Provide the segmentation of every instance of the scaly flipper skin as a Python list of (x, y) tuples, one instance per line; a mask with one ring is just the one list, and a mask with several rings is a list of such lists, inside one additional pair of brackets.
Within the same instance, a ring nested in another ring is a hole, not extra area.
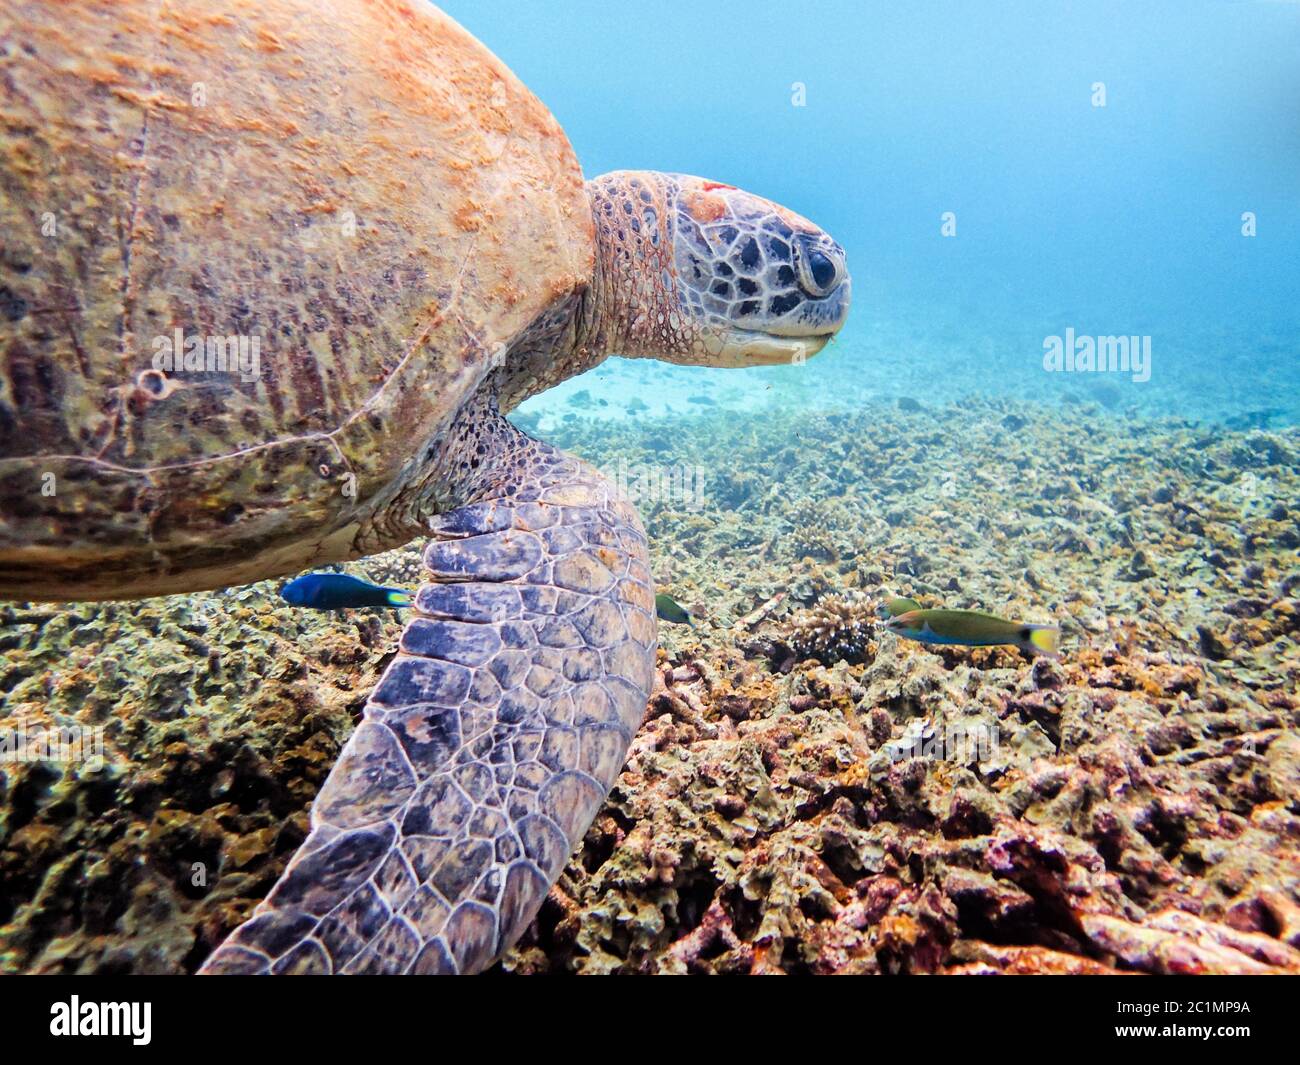
[(484, 444), (483, 473), (474, 457), (467, 504), (432, 520), (434, 538), (423, 555), (431, 582), (421, 587), (398, 654), (373, 692), (360, 723), (315, 801), (310, 836), (268, 897), (207, 961), (203, 973), (368, 972), (471, 973), (487, 967), (514, 943), (533, 917), (612, 786), (641, 719), (652, 682), (657, 632), (645, 537), (633, 508), (591, 467), (517, 431), (488, 404), (478, 403), (459, 417), (455, 431)]

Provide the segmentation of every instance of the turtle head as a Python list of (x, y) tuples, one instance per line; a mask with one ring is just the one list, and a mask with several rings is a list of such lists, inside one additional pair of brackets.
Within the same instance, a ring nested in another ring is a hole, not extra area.
[(596, 233), (596, 275), (587, 313), (589, 342), (611, 354), (717, 366), (742, 366), (800, 362), (821, 350), (846, 321), (851, 286), (842, 247), (815, 224), (774, 203), (729, 185), (684, 175), (631, 171), (610, 173), (588, 182)]

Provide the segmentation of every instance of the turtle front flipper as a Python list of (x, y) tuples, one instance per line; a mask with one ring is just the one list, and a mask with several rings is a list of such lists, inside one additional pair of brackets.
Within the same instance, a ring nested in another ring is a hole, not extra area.
[(476, 972), (488, 966), (513, 944), (531, 920), (615, 781), (642, 716), (652, 681), (657, 633), (645, 537), (634, 511), (594, 469), (515, 430), (493, 410), (491, 430), (475, 426), (491, 452), (468, 505), (436, 517), (424, 558), (432, 582), (420, 587), (399, 651), (366, 704), (364, 716), (314, 803), (310, 835), (264, 903), (206, 962), (203, 972)]

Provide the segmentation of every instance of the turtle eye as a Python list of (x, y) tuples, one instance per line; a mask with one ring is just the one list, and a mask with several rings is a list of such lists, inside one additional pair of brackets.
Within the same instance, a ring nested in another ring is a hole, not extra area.
[(797, 240), (794, 245), (797, 270), (800, 287), (806, 294), (814, 298), (825, 297), (833, 291), (841, 279), (842, 271), (842, 264), (839, 258), (805, 240)]

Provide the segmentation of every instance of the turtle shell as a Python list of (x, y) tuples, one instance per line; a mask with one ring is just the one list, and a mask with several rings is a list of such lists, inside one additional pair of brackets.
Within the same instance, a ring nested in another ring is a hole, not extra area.
[(300, 0), (165, 5), (74, 0), (58, 5), (4, 5), (0, 17), (0, 597), (54, 599), (126, 597), (241, 583), (395, 546), (415, 536), (447, 424), (517, 337), (588, 283), (593, 263), (591, 212), (571, 145), (546, 108), (478, 40), (426, 2), (334, 0), (325, 8)]

